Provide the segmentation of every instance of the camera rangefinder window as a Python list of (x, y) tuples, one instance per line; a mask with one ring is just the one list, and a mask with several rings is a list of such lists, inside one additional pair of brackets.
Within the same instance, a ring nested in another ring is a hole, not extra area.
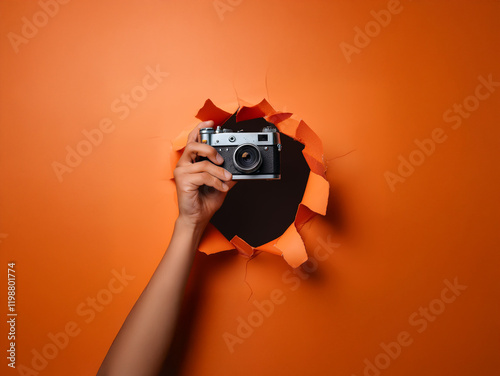
[(266, 134), (259, 134), (258, 137), (258, 141), (268, 141), (268, 135)]

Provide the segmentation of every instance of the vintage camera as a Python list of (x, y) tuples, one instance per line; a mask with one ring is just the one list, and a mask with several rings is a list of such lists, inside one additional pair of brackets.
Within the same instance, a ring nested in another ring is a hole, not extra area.
[(201, 142), (213, 146), (219, 153), (224, 158), (224, 162), (221, 166), (233, 174), (233, 180), (255, 179), (260, 179), (273, 180), (281, 178), (280, 163), (280, 158), (281, 146), (279, 133), (275, 127), (271, 126), (266, 126), (259, 132), (247, 132), (241, 131), (235, 132), (228, 128), (223, 129), (219, 126), (215, 130), (211, 128), (204, 128), (200, 130), (200, 134)]

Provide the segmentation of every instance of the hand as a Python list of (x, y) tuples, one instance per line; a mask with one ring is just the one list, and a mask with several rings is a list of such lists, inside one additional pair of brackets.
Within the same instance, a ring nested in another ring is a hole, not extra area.
[[(228, 191), (233, 187), (236, 182), (231, 181), (232, 175), (226, 170), (221, 167), (217, 166), (223, 163), (223, 158), (212, 146), (198, 142), (199, 138), (199, 130), (203, 128), (213, 127), (213, 121), (207, 121), (201, 123), (189, 134), (186, 146), (182, 155), (177, 164), (174, 175), (177, 191), (179, 210), (179, 219), (187, 224), (195, 226), (206, 226), (212, 216), (221, 206)], [(210, 160), (196, 161), (199, 156), (206, 157)]]

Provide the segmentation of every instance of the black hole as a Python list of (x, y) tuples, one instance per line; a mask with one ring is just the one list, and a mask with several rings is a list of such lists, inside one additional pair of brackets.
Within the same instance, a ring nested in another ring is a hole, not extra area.
[[(223, 205), (213, 217), (211, 222), (229, 241), (237, 234), (250, 245), (257, 247), (279, 237), (294, 221), (298, 206), (301, 201), (307, 182), (310, 170), (302, 154), (304, 145), (281, 133), (281, 142), (283, 146), (281, 154), (281, 169), (282, 179), (277, 181), (247, 180), (239, 181), (233, 189), (229, 192)], [(242, 129), (246, 131), (258, 131), (270, 123), (261, 118), (237, 123), (234, 129)]]

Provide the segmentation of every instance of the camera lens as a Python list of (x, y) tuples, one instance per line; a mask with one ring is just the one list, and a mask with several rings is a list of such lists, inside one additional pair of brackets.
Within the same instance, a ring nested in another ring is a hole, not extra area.
[(262, 162), (261, 155), (259, 149), (255, 145), (249, 144), (243, 144), (236, 149), (233, 157), (233, 161), (236, 168), (242, 172), (247, 173), (251, 173), (257, 170), (260, 166)]

